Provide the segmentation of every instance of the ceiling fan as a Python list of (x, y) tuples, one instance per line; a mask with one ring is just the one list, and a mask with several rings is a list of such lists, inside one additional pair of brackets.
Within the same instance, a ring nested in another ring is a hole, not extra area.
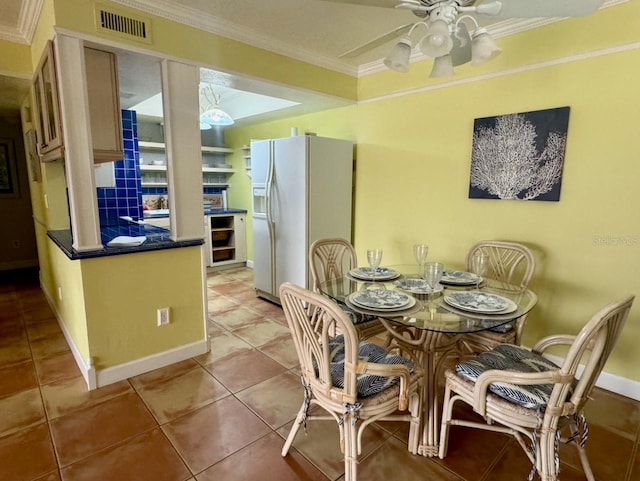
[[(339, 58), (354, 58), (400, 36), (401, 38), (383, 62), (389, 69), (407, 73), (411, 51), (414, 45), (411, 37), (414, 31), (422, 28), (426, 31), (416, 44), (424, 55), (434, 58), (434, 65), (429, 77), (438, 77), (454, 75), (453, 67), (469, 62), (473, 65), (479, 65), (498, 55), (501, 51), (486, 29), (480, 26), (475, 16), (487, 16), (504, 19), (513, 18), (562, 17), (586, 16), (594, 12), (603, 4), (605, 0), (393, 0), (324, 0), (336, 3), (346, 3), (367, 6), (410, 10), (420, 20), (399, 27), (355, 48), (341, 54)], [(473, 30), (470, 34), (466, 22), (473, 26)]]

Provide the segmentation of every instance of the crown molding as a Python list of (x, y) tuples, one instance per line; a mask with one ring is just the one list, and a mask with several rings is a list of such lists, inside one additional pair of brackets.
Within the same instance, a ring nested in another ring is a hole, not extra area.
[(113, 2), (152, 14), (186, 25), (265, 50), (331, 70), (353, 76), (357, 76), (357, 68), (352, 65), (334, 58), (323, 56), (311, 51), (299, 48), (289, 43), (276, 40), (239, 24), (233, 23), (210, 14), (167, 0), (112, 0)]
[(16, 43), (30, 45), (34, 34), (41, 11), (44, 0), (23, 0), (21, 9), (18, 20), (18, 25), (14, 28), (3, 28), (0, 32), (0, 39)]

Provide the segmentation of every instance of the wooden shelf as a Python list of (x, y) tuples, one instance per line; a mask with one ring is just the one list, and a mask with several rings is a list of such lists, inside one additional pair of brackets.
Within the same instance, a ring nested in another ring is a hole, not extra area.
[[(165, 150), (167, 146), (163, 143), (144, 141), (139, 141), (138, 144), (140, 149), (161, 150)], [(201, 151), (207, 153), (222, 153), (226, 154), (235, 152), (232, 148), (223, 147), (205, 146), (201, 146)]]

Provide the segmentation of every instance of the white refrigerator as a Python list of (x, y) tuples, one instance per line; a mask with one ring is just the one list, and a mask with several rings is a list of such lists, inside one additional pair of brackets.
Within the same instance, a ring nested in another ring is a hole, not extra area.
[(309, 289), (311, 282), (308, 261), (309, 246), (317, 239), (332, 237), (351, 239), (352, 225), (352, 201), (353, 145), (351, 141), (304, 135), (284, 138), (251, 142), (252, 189), (253, 207), (253, 253), (254, 285), (258, 296), (279, 303), (278, 289), (283, 282), (290, 282)]

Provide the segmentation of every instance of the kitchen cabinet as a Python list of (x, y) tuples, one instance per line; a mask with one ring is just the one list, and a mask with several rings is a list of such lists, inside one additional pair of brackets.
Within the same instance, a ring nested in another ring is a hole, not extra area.
[[(115, 54), (85, 47), (85, 70), (92, 140), (94, 148), (94, 163), (119, 160), (123, 158), (122, 130), (116, 60)], [(48, 41), (32, 83), (32, 92), (36, 130), (37, 150), (41, 161), (53, 161), (64, 157), (64, 147), (55, 62), (55, 55), (52, 41)]]
[[(148, 187), (161, 186), (167, 186), (166, 163), (164, 160), (157, 160), (160, 158), (164, 159), (164, 155), (158, 156), (153, 154), (159, 153), (164, 154), (165, 144), (153, 142), (139, 141), (141, 182), (142, 186)], [(203, 179), (203, 186), (208, 187), (228, 187), (228, 177), (235, 172), (235, 169), (227, 167), (209, 167), (203, 165), (202, 169)], [(201, 146), (202, 153), (217, 153), (228, 154), (233, 152), (233, 149), (222, 147)], [(145, 152), (150, 154), (146, 159), (154, 159), (151, 164), (142, 162), (145, 158)]]
[(36, 131), (37, 152), (41, 161), (52, 161), (63, 157), (64, 152), (56, 75), (53, 42), (49, 39), (37, 68), (32, 84), (32, 93)]
[(84, 47), (85, 61), (91, 130), (94, 156), (94, 163), (111, 162), (124, 159), (121, 114), (120, 109), (117, 61), (116, 56), (112, 53)]
[(236, 264), (243, 264), (247, 261), (246, 246), (246, 214), (221, 214), (205, 216), (205, 244), (207, 251), (207, 265), (212, 267)]

